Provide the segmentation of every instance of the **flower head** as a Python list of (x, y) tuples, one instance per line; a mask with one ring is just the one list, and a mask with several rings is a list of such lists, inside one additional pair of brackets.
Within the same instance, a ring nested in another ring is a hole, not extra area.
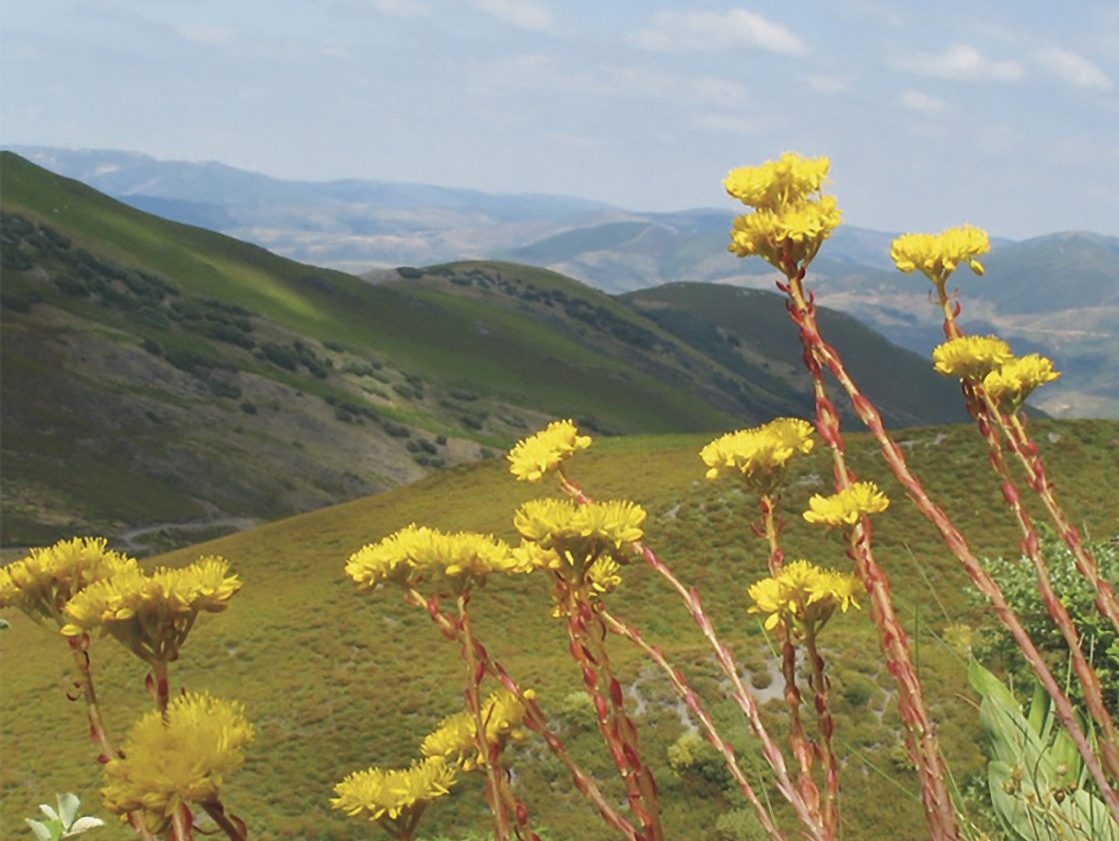
[(337, 797), (331, 799), (331, 805), (351, 816), (364, 815), (374, 822), (413, 827), (423, 810), (434, 800), (449, 793), (455, 782), (455, 770), (441, 757), (430, 757), (405, 769), (383, 769), (375, 767), (352, 773), (333, 787)]
[(813, 428), (809, 422), (793, 418), (779, 418), (762, 426), (729, 433), (711, 442), (701, 450), (700, 457), (708, 467), (707, 478), (714, 479), (726, 474), (739, 475), (761, 493), (770, 493), (783, 477), (785, 466), (794, 455), (810, 453), (814, 445)]
[(891, 256), (900, 271), (908, 273), (918, 269), (937, 285), (942, 284), (960, 263), (966, 262), (975, 274), (982, 275), (985, 269), (975, 257), (989, 251), (989, 240), (985, 231), (970, 225), (963, 225), (945, 230), (938, 234), (906, 234), (895, 239), (891, 246)]
[(411, 524), (376, 543), (367, 545), (351, 556), (346, 566), (346, 572), (363, 589), (373, 589), (384, 583), (391, 582), (411, 586), (422, 577), (451, 579), (460, 586), (483, 582), (488, 574), (497, 572), (520, 573), (532, 571), (532, 565), (514, 553), (507, 543), (491, 536), (470, 532), (448, 533)]
[(519, 480), (536, 482), (559, 467), (564, 460), (574, 453), (590, 446), (592, 440), (590, 436), (580, 436), (576, 424), (570, 420), (553, 421), (543, 430), (517, 443), (508, 454), (511, 473)]
[(776, 161), (768, 161), (760, 166), (736, 168), (730, 172), (724, 181), (724, 186), (729, 195), (754, 208), (776, 209), (798, 201), (820, 190), (830, 167), (830, 162), (827, 157), (805, 158), (795, 153), (786, 152)]
[(132, 729), (122, 748), (124, 757), (111, 759), (105, 767), (107, 785), (102, 791), (106, 808), (117, 814), (140, 812), (150, 830), (158, 834), (166, 828), (172, 815), (184, 804), (212, 802), (217, 799), (225, 778), (239, 768), (243, 761), (242, 748), (252, 740), (254, 734), (240, 704), (217, 699), (207, 694), (189, 693), (170, 700), (165, 714), (155, 710), (143, 716)]
[(235, 574), (229, 575), (228, 562), (217, 556), (205, 556), (183, 568), (158, 568), (148, 575), (134, 565), (91, 585), (76, 595), (65, 605), (64, 614), (69, 623), (62, 628), (63, 635), (74, 636), (101, 627), (146, 659), (173, 660), (200, 612), (221, 612), (243, 585)]
[(620, 561), (628, 560), (627, 547), (643, 538), (643, 527), (647, 515), (642, 507), (632, 502), (623, 500), (595, 501), (580, 505), (571, 500), (546, 498), (526, 501), (514, 514), (514, 526), (525, 540), (535, 543), (540, 548), (582, 559), (588, 564), (600, 555), (606, 554)]
[(789, 272), (789, 263), (802, 268), (810, 262), (823, 242), (840, 223), (840, 212), (833, 197), (819, 194), (830, 166), (828, 158), (804, 158), (794, 153), (784, 153), (779, 160), (752, 167), (742, 167), (731, 171), (723, 183), (729, 194), (756, 210), (735, 219), (728, 250), (741, 257), (760, 256), (783, 272)]
[(996, 403), (1002, 405), (1011, 411), (1016, 410), (1037, 387), (1058, 378), (1061, 374), (1053, 369), (1052, 361), (1037, 354), (1030, 354), (1020, 358), (1014, 357), (986, 375), (983, 380), (984, 389)]
[(728, 250), (740, 257), (759, 256), (783, 272), (787, 270), (787, 259), (797, 266), (807, 265), (815, 255), (822, 243), (840, 223), (841, 215), (833, 196), (822, 196), (818, 199), (804, 200), (784, 206), (776, 210), (760, 209), (750, 214), (736, 217), (733, 224)]
[(849, 606), (859, 607), (855, 599), (862, 585), (856, 577), (818, 567), (804, 560), (797, 560), (785, 565), (777, 576), (763, 579), (750, 586), (748, 593), (753, 602), (747, 612), (766, 614), (765, 628), (772, 629), (782, 624), (787, 630), (800, 631), (810, 626), (816, 629), (824, 625), (837, 608), (845, 613)]
[(1012, 358), (1010, 347), (1005, 341), (993, 336), (980, 337), (976, 336), (952, 338), (937, 346), (932, 355), (935, 370), (943, 375), (969, 380), (981, 380), (992, 371), (1000, 367)]
[(89, 585), (125, 571), (139, 570), (135, 560), (108, 548), (105, 538), (76, 538), (57, 542), (49, 548), (32, 549), (28, 557), (0, 568), (0, 607), (18, 607), (40, 620), (49, 619), (61, 625), (63, 608), (69, 600)]
[[(467, 771), (485, 765), (485, 757), (479, 753), (476, 738), (477, 730), (473, 716), (468, 710), (446, 717), (436, 730), (424, 738), (420, 752), (426, 757), (439, 757), (452, 762)], [(482, 719), (485, 725), (486, 744), (503, 747), (508, 739), (520, 740), (525, 737), (521, 727), (525, 714), (525, 709), (516, 696), (507, 689), (503, 688), (489, 696), (482, 705)], [(532, 698), (532, 690), (527, 690), (526, 695)]]
[(882, 493), (874, 482), (859, 482), (830, 496), (814, 495), (809, 501), (809, 510), (803, 513), (804, 519), (811, 523), (822, 524), (832, 526), (853, 525), (864, 515), (885, 511), (889, 504), (888, 498)]

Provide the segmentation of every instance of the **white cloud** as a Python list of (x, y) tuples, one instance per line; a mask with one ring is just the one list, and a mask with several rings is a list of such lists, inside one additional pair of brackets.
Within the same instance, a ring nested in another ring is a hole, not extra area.
[(911, 90), (906, 90), (901, 97), (901, 104), (911, 109), (927, 113), (938, 113), (944, 111), (947, 105), (944, 101), (938, 98), (919, 91)]
[(212, 46), (221, 46), (227, 44), (237, 34), (233, 28), (200, 24), (184, 24), (176, 27), (176, 33), (185, 40)]
[(654, 13), (650, 26), (632, 34), (629, 39), (632, 44), (645, 49), (667, 52), (689, 50), (711, 51), (738, 48), (755, 48), (783, 55), (796, 56), (806, 55), (810, 50), (799, 37), (783, 25), (742, 9), (734, 9), (722, 14), (711, 12), (679, 12), (663, 11)]
[(754, 136), (766, 133), (772, 126), (772, 119), (720, 113), (704, 113), (695, 117), (692, 122), (694, 127), (744, 136)]
[(430, 9), (428, 5), (418, 0), (373, 0), (374, 7), (380, 12), (399, 17), (421, 17), (430, 15)]
[(730, 108), (744, 105), (749, 100), (747, 89), (740, 83), (734, 80), (721, 77), (704, 76), (691, 83), (691, 94), (695, 101), (700, 103)]
[(843, 92), (850, 90), (850, 84), (845, 80), (831, 75), (815, 74), (810, 74), (805, 80), (809, 88), (815, 92), (825, 94)]
[(941, 53), (913, 53), (901, 61), (897, 62), (898, 66), (916, 73), (941, 78), (964, 80), (982, 80), (1008, 82), (1015, 81), (1021, 78), (1024, 72), (1022, 65), (1014, 60), (997, 60), (986, 57), (973, 47), (961, 44), (953, 46)]
[(1035, 57), (1038, 62), (1043, 68), (1064, 81), (1082, 87), (1106, 92), (1112, 89), (1113, 83), (1104, 71), (1093, 62), (1081, 55), (1055, 46), (1051, 46), (1038, 52)]
[(473, 0), (473, 5), (479, 9), (504, 22), (516, 27), (528, 30), (543, 32), (553, 31), (556, 23), (553, 15), (548, 9), (531, 0)]

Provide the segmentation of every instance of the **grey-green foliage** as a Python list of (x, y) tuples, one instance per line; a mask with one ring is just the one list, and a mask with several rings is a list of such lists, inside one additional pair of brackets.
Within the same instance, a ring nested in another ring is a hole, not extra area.
[(79, 798), (70, 792), (56, 795), (57, 810), (48, 804), (41, 804), (39, 808), (47, 821), (25, 819), (37, 841), (56, 841), (75, 837), (91, 829), (102, 826), (104, 822), (100, 818), (90, 817), (78, 817), (80, 802)]
[(969, 681), (981, 698), (980, 723), (989, 745), (988, 781), (991, 799), (998, 819), (1014, 837), (1027, 841), (1119, 841), (1119, 828), (1112, 819), (1104, 802), (1084, 789), (1087, 773), (1076, 747), (1055, 719), (1048, 695), (1039, 686), (1035, 691), (1028, 711), (1025, 715), (1010, 690), (990, 672), (973, 660), (969, 666)]

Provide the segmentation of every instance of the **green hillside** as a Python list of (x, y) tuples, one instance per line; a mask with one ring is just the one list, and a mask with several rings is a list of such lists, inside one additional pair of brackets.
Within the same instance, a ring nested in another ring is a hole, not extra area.
[[(227, 802), (260, 839), (368, 839), (377, 834), (368, 824), (328, 810), (331, 785), (353, 769), (408, 761), (419, 738), (462, 701), (456, 646), (444, 640), (422, 613), (402, 604), (396, 592), (360, 595), (342, 572), (346, 557), (361, 546), (413, 521), (449, 529), (489, 530), (512, 539), (511, 512), (520, 501), (548, 491), (514, 482), (499, 459), (447, 470), (411, 485), (176, 552), (156, 560), (179, 565), (207, 552), (228, 557), (245, 585), (226, 614), (201, 618), (172, 673), (176, 692), (180, 685), (242, 700), (258, 732), (244, 768), (226, 782)], [(746, 615), (744, 589), (766, 568), (764, 547), (749, 532), (751, 501), (725, 484), (705, 482), (698, 454), (704, 435), (600, 439), (570, 469), (594, 496), (631, 496), (649, 509), (648, 541), (685, 581), (697, 584), (717, 627), (734, 649), (775, 723), (783, 720), (758, 619)], [(980, 759), (976, 711), (958, 695), (967, 693), (963, 662), (940, 638), (952, 622), (977, 626), (989, 616), (967, 608), (965, 575), (889, 477), (865, 435), (851, 434), (852, 466), (862, 478), (877, 480), (895, 502), (875, 525), (877, 556), (892, 578), (898, 609), (913, 637), (923, 679), (953, 773), (960, 784), (973, 786)], [(97, 776), (82, 706), (67, 701), (69, 655), (61, 642), (16, 614), (1, 636), (0, 824), (12, 827), (56, 791), (76, 790), (89, 812), (98, 813)], [(890, 686), (865, 608), (832, 620), (823, 639), (833, 681), (842, 769), (844, 837), (852, 839), (915, 839), (923, 836), (915, 778), (898, 757), (899, 726)], [(611, 780), (609, 759), (568, 695), (579, 690), (578, 672), (566, 654), (562, 625), (551, 618), (546, 583), (531, 577), (494, 580), (475, 597), (479, 635), (520, 681), (538, 688), (543, 708), (574, 752), (600, 779)], [(665, 750), (688, 726), (661, 676), (613, 638), (610, 643), (641, 731), (643, 753), (658, 767), (669, 838), (710, 839), (717, 815), (743, 806), (741, 798), (695, 776), (675, 777), (666, 770)], [(915, 468), (982, 554), (1017, 554), (978, 436), (965, 427), (908, 429), (898, 437)], [(1114, 422), (1040, 422), (1035, 429), (1063, 498), (1087, 531), (1098, 537), (1116, 532), (1113, 463), (1119, 428)], [(631, 567), (609, 603), (667, 651), (705, 696), (720, 697), (710, 657), (689, 615), (656, 577), (643, 567)], [(541, 743), (531, 737), (512, 751), (517, 788), (553, 841), (608, 838)], [(830, 469), (826, 453), (817, 451), (792, 468), (785, 505), (787, 554), (838, 566), (846, 563), (836, 538), (804, 524), (798, 516), (810, 494), (822, 490)], [(101, 640), (92, 651), (109, 727), (118, 735), (147, 704), (139, 662)], [(488, 824), (476, 780), (432, 808), (424, 826), (457, 839)], [(737, 710), (722, 701), (712, 706), (744, 751), (751, 748)], [(114, 827), (97, 833), (106, 841), (128, 838), (126, 831)]]
[[(775, 361), (768, 372), (765, 347), (748, 357), (717, 353), (703, 337), (681, 335), (620, 301), (553, 272), (504, 262), (460, 263), (394, 272), (389, 282), (371, 284), (350, 275), (297, 263), (231, 238), (144, 213), (3, 152), (0, 195), (4, 272), (0, 318), (0, 397), (3, 403), (0, 521), (4, 546), (39, 544), (76, 531), (95, 530), (146, 553), (417, 480), (433, 469), (473, 461), (508, 445), (547, 417), (571, 416), (597, 432), (630, 434), (716, 430), (809, 411), (803, 374)], [(930, 400), (914, 413), (901, 408), (913, 395), (884, 389), (880, 395), (886, 415), (898, 422), (932, 422), (949, 418)], [(773, 331), (771, 312), (742, 310), (741, 335)], [(934, 374), (914, 375), (914, 389), (943, 387)], [(895, 352), (884, 340), (868, 339), (882, 359)], [(845, 326), (837, 325), (836, 342), (843, 348)]]
[[(789, 325), (783, 297), (772, 292), (704, 283), (675, 283), (623, 295), (621, 300), (732, 370), (742, 371), (750, 382), (769, 384), (775, 390), (785, 383), (793, 382), (805, 394), (811, 387), (801, 373), (801, 347), (795, 330)], [(929, 359), (896, 347), (884, 355), (880, 335), (850, 317), (834, 310), (820, 309), (819, 322), (822, 333), (835, 346), (857, 375), (861, 389), (874, 401), (883, 406), (887, 422), (893, 426), (932, 422), (960, 422), (967, 418), (958, 401), (958, 384), (942, 378), (929, 379)]]

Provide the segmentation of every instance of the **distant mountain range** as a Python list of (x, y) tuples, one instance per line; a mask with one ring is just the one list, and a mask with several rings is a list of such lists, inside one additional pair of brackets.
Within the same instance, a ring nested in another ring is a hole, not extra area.
[[(81, 180), (140, 209), (168, 218), (221, 231), (291, 258), (357, 273), (404, 265), (421, 266), (461, 259), (498, 259), (546, 267), (614, 294), (678, 282), (714, 282), (771, 290), (775, 274), (760, 260), (741, 261), (725, 251), (732, 210), (699, 210), (670, 213), (638, 213), (575, 198), (532, 195), (499, 195), (421, 185), (366, 181), (312, 182), (284, 181), (214, 163), (168, 162), (131, 152), (15, 147), (21, 154), (50, 169)], [(1041, 351), (1053, 357), (1064, 377), (1037, 395), (1035, 403), (1056, 416), (1119, 416), (1119, 238), (1067, 231), (1018, 242), (995, 240), (983, 279), (959, 272), (964, 324), (975, 331), (998, 331), (1020, 352)], [(923, 280), (895, 272), (887, 253), (894, 234), (845, 226), (837, 230), (812, 267), (812, 282), (820, 303), (851, 314), (902, 346), (924, 355), (943, 338)]]

